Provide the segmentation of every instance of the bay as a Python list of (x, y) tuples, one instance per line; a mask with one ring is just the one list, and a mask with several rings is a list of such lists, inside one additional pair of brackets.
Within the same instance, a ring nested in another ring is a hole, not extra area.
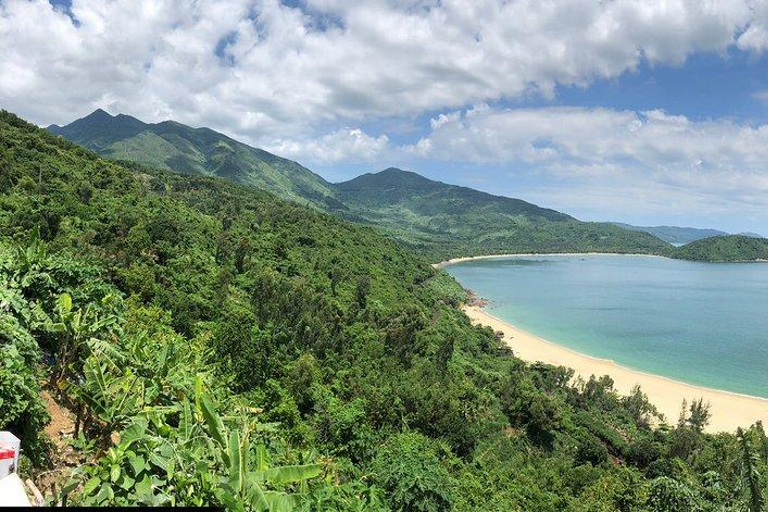
[(633, 255), (541, 255), (467, 261), (448, 266), (446, 270), (465, 286), (490, 301), (488, 311), (499, 318), (547, 340), (591, 356), (610, 359), (623, 366), (697, 385), (768, 398), (768, 263), (702, 263)]

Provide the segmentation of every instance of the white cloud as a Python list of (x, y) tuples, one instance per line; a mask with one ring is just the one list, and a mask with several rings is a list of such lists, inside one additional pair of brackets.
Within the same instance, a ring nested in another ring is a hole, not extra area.
[(551, 107), (534, 109), (485, 109), (478, 113), (476, 107), (462, 115), (453, 114), (451, 120), (433, 124), (432, 132), (418, 143), (404, 149), (417, 152), (421, 157), (476, 162), (520, 162), (541, 165), (570, 163), (580, 166), (612, 163), (624, 166), (636, 165), (648, 170), (681, 169), (731, 173), (751, 171), (768, 175), (768, 125), (754, 127), (729, 120), (693, 121), (683, 116), (669, 114), (661, 110), (637, 112), (595, 108)]
[(317, 126), (354, 124), (379, 117), (409, 116), (533, 93), (551, 94), (556, 84), (586, 84), (600, 77), (614, 77), (636, 68), (643, 58), (652, 63), (678, 64), (694, 51), (723, 51), (734, 45), (759, 52), (765, 47), (766, 10), (763, 1), (702, 2), (698, 0), (526, 0), (360, 1), (307, 0), (300, 9), (286, 6), (275, 0), (72, 0), (71, 15), (43, 0), (2, 0), (0, 12), (0, 104), (40, 123), (64, 122), (100, 106), (154, 120), (171, 117), (187, 123), (208, 125), (252, 141), (314, 137)]
[(694, 121), (659, 110), (640, 112), (592, 108), (553, 107), (536, 109), (474, 109), (462, 115), (453, 115), (450, 121), (434, 123), (432, 132), (415, 144), (401, 148), (415, 158), (448, 162), (468, 162), (490, 167), (514, 169), (517, 178), (533, 172), (549, 184), (549, 190), (535, 190), (532, 197), (543, 199), (544, 203), (584, 211), (587, 203), (608, 218), (608, 208), (618, 211), (653, 209), (662, 199), (671, 211), (766, 212), (768, 202), (768, 125), (752, 126), (725, 120)]
[(340, 162), (363, 162), (372, 161), (388, 148), (389, 141), (387, 136), (372, 137), (358, 128), (351, 129), (343, 128), (314, 139), (304, 140), (285, 140), (279, 139), (267, 144), (266, 149), (285, 157), (311, 162), (324, 164)]
[(743, 33), (738, 37), (737, 46), (743, 50), (749, 50), (755, 52), (761, 52), (768, 48), (768, 4), (764, 1), (757, 1), (751, 6), (753, 11), (753, 20)]

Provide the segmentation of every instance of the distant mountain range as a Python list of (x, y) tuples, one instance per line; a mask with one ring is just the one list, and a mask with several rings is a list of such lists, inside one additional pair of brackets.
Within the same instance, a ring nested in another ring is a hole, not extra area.
[(621, 223), (613, 223), (616, 225), (629, 230), (647, 232), (657, 237), (674, 245), (683, 245), (701, 239), (717, 236), (728, 235), (726, 232), (714, 229), (704, 229), (688, 227), (670, 226), (637, 226)]
[[(342, 183), (332, 184), (298, 163), (247, 145), (207, 128), (194, 128), (172, 121), (151, 124), (123, 114), (114, 115), (98, 110), (66, 126), (49, 125), (48, 130), (112, 159), (134, 161), (147, 166), (172, 170), (181, 173), (217, 176), (270, 191), (280, 197), (316, 207), (349, 220), (376, 226), (402, 242), (433, 259), (483, 253), (523, 252), (631, 252), (663, 254), (671, 250), (665, 233), (631, 226), (579, 221), (571, 216), (517, 199), (497, 196), (472, 189), (434, 181), (414, 173), (392, 168), (373, 174), (366, 174)], [(672, 239), (679, 244), (683, 239), (679, 233)]]
[[(638, 226), (616, 222), (612, 223), (627, 230), (647, 232), (671, 244), (678, 246), (687, 244), (694, 241), (712, 237), (729, 235), (730, 233), (714, 229), (707, 229), (687, 227), (671, 226)], [(761, 234), (745, 232), (736, 234), (754, 238), (764, 238)]]

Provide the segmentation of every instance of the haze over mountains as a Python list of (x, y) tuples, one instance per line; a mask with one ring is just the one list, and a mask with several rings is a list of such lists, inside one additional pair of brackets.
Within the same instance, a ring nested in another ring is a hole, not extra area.
[(124, 114), (112, 115), (100, 109), (65, 126), (49, 125), (48, 130), (112, 159), (133, 161), (144, 165), (183, 173), (216, 176), (267, 190), (282, 198), (309, 204), (349, 220), (377, 226), (407, 245), (435, 258), (484, 253), (519, 252), (632, 252), (663, 254), (671, 250), (669, 243), (679, 245), (710, 236), (725, 235), (721, 231), (666, 226), (642, 227), (613, 223), (582, 222), (564, 213), (540, 207), (519, 199), (497, 196), (469, 188), (441, 183), (414, 173), (392, 168), (373, 174), (365, 174), (345, 182), (333, 184), (296, 162), (247, 145), (208, 128), (194, 128), (172, 121), (150, 124)]
[[(713, 229), (706, 229), (689, 227), (671, 226), (638, 226), (622, 223), (612, 223), (628, 230), (647, 232), (665, 241), (677, 246), (684, 245), (699, 240), (719, 236), (725, 236), (731, 234), (724, 231)], [(761, 235), (756, 233), (745, 232), (734, 234), (737, 235), (755, 238), (765, 238)]]

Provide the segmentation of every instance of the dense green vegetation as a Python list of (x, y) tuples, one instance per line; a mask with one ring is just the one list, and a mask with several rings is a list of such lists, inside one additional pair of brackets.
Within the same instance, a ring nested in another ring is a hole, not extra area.
[(469, 188), (450, 185), (430, 180), (414, 173), (391, 168), (375, 174), (367, 174), (337, 185), (338, 197), (348, 208), (342, 215), (351, 220), (368, 223), (382, 228), (414, 249), (436, 259), (483, 254), (516, 253), (591, 252), (642, 253), (662, 254), (670, 248), (668, 244), (647, 233), (629, 231), (608, 223), (582, 222), (562, 213), (539, 207), (521, 200), (492, 195)]
[(132, 161), (153, 167), (191, 174), (223, 177), (235, 182), (265, 189), (283, 198), (311, 205), (351, 221), (373, 225), (389, 236), (434, 261), (450, 257), (495, 253), (550, 252), (576, 252), (663, 253), (671, 247), (650, 234), (630, 232), (608, 223), (581, 222), (565, 214), (536, 206), (521, 200), (495, 196), (468, 188), (448, 185), (427, 179), (417, 174), (394, 169), (366, 175), (333, 186), (297, 163), (245, 145), (206, 128), (195, 129), (170, 121), (157, 124), (147, 124), (127, 115), (112, 116), (100, 110), (64, 127), (52, 126), (48, 129), (111, 159)]
[(236, 182), (265, 189), (285, 198), (300, 202), (316, 203), (323, 207), (338, 207), (333, 198), (334, 194), (331, 184), (298, 163), (246, 145), (207, 128), (197, 129), (171, 121), (154, 124), (147, 124), (133, 117), (121, 114), (113, 116), (100, 109), (87, 116), (63, 127), (52, 125), (48, 130), (95, 151), (104, 156), (112, 159), (133, 161), (156, 168), (171, 170), (181, 173), (223, 177)]
[(674, 258), (697, 261), (720, 262), (739, 262), (763, 260), (768, 261), (768, 239), (760, 238), (744, 235), (730, 235), (726, 236), (717, 236), (696, 241), (677, 248), (669, 255)]
[(629, 230), (646, 232), (655, 236), (671, 244), (681, 245), (705, 238), (726, 235), (729, 233), (713, 229), (707, 229), (673, 226), (637, 226), (621, 223), (612, 223), (618, 226)]
[(762, 509), (768, 442), (759, 424), (735, 435), (704, 433), (708, 410), (701, 402), (682, 407), (680, 420), (651, 429), (655, 412), (640, 390), (627, 397), (617, 396), (608, 377), (572, 382), (569, 369), (525, 364), (504, 348), (491, 330), (474, 327), (456, 305), (465, 295), (453, 278), (374, 231), (276, 198), (265, 192), (206, 177), (180, 175), (110, 162), (5, 113), (0, 113), (0, 347), (0, 398), (4, 412), (0, 426), (21, 434), (33, 477), (45, 469), (49, 451), (41, 428), (48, 419), (39, 392), (43, 385), (78, 416), (75, 446), (91, 464), (82, 464), (51, 499), (72, 504), (214, 504), (251, 510), (299, 508), (309, 510), (741, 511)]

